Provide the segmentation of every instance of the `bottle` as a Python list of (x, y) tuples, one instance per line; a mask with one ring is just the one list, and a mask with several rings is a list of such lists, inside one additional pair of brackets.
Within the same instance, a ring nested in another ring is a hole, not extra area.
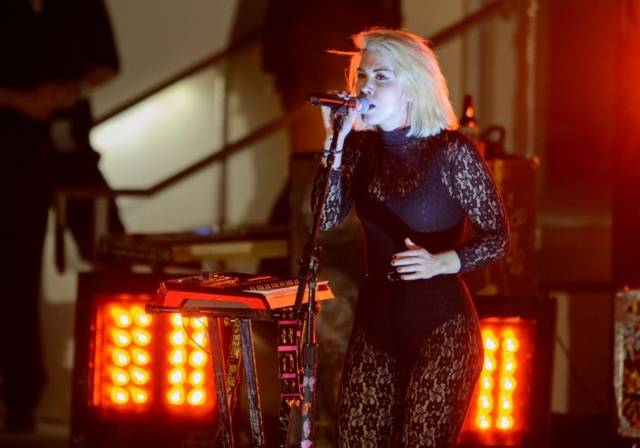
[(459, 120), (460, 129), (459, 129), (461, 133), (471, 140), (477, 140), (479, 135), (479, 130), (474, 107), (471, 95), (465, 95), (464, 98), (462, 114)]
[(479, 140), (480, 131), (476, 117), (476, 112), (473, 103), (471, 95), (465, 95), (463, 105), (462, 115), (459, 120), (459, 131), (470, 140), (474, 143), (480, 153), (484, 156), (484, 144)]

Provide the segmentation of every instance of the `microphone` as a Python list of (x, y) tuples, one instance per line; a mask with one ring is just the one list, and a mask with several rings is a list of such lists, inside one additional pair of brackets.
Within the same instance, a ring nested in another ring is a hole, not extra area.
[(361, 114), (367, 111), (369, 107), (369, 102), (364, 96), (353, 96), (343, 97), (332, 91), (327, 91), (325, 92), (314, 92), (307, 95), (307, 101), (316, 106), (328, 106), (334, 108), (344, 107), (355, 110), (356, 112)]

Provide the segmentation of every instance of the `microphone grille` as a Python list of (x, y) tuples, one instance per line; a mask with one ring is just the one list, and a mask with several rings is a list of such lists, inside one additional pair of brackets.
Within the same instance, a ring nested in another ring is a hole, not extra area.
[(366, 97), (360, 96), (358, 97), (357, 98), (357, 104), (356, 109), (355, 107), (356, 112), (361, 114), (367, 111), (369, 107), (369, 102)]

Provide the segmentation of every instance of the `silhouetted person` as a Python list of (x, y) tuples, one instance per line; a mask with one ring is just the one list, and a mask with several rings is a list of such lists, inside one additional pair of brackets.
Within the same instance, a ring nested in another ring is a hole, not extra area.
[[(45, 382), (39, 320), (39, 302), (42, 253), (48, 213), (54, 186), (107, 186), (98, 169), (98, 155), (89, 145), (89, 132), (92, 122), (87, 96), (93, 88), (109, 80), (118, 71), (118, 61), (105, 5), (99, 0), (2, 0), (0, 4), (0, 54), (3, 60), (0, 75), (0, 203), (4, 210), (0, 226), (0, 246), (2, 261), (2, 323), (0, 327), (0, 372), (2, 376), (2, 398), (6, 410), (5, 430), (26, 431), (34, 429), (34, 416)], [(92, 204), (86, 201), (69, 202), (70, 224), (83, 256), (90, 255)], [(111, 224), (117, 232), (123, 230), (116, 213), (112, 211)]]

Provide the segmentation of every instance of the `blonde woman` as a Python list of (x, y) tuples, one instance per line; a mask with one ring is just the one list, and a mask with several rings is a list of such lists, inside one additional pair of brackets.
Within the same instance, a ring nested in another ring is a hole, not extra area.
[[(457, 122), (449, 100), (447, 86), (435, 56), (422, 37), (400, 30), (372, 29), (353, 36), (358, 52), (352, 55), (348, 83), (349, 94), (365, 96), (370, 107), (362, 113), (349, 112), (339, 133), (336, 158), (330, 172), (330, 189), (322, 224), (325, 229), (338, 225), (354, 204), (365, 236), (367, 276), (361, 287), (354, 326), (343, 372), (339, 403), (338, 433), (340, 447), (454, 447), (482, 363), (483, 355), (477, 316), (467, 289), (458, 274), (480, 267), (505, 255), (508, 245), (508, 228), (503, 205), (488, 169), (472, 143), (456, 131)], [(323, 107), (327, 135), (325, 149), (331, 144), (333, 111)], [(475, 227), (475, 238), (461, 241), (466, 219)], [(357, 120), (362, 130), (353, 130)]]

